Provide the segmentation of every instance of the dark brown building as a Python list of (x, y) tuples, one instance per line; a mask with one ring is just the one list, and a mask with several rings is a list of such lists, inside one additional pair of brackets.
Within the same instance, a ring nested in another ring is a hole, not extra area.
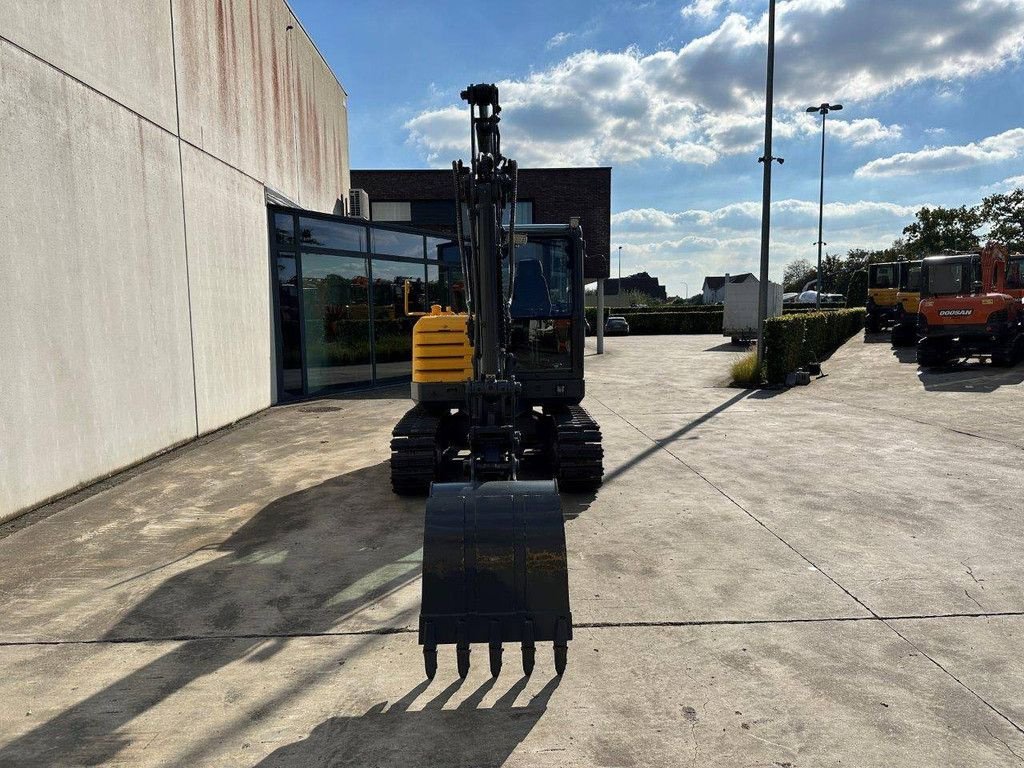
[[(611, 167), (606, 167), (520, 169), (518, 183), (517, 223), (566, 224), (572, 216), (580, 218), (587, 247), (585, 279), (591, 281), (609, 276)], [(446, 170), (351, 170), (351, 189), (364, 189), (370, 200), (370, 218), (375, 221), (401, 223), (450, 235), (455, 233), (455, 213), (452, 171)]]
[(666, 288), (660, 284), (658, 278), (651, 276), (647, 272), (643, 272), (621, 278), (622, 279), (612, 278), (605, 281), (605, 296), (615, 296), (622, 292), (638, 292), (662, 301), (667, 301)]

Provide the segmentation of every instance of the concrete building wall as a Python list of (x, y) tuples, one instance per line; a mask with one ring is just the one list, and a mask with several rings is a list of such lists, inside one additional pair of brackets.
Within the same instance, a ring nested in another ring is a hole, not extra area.
[(3, 277), (0, 285), (0, 366), (4, 381), (0, 403), (0, 511), (6, 515), (196, 435), (178, 148), (174, 136), (12, 46), (0, 42), (0, 94), (5, 105), (3, 140), (0, 145), (2, 231)]
[(332, 212), (348, 192), (347, 104), (344, 91), (283, 0), (94, 0), (0, 0), (0, 102), (4, 107), (4, 141), (0, 143), (3, 279), (0, 283), (0, 364), (6, 378), (0, 411), (0, 521), (270, 405), (274, 372), (265, 185), (309, 209)]
[(269, 352), (272, 346), (269, 297), (266, 222), (263, 187), (259, 183), (189, 145), (183, 145), (186, 224), (193, 341), (195, 362), (196, 416), (199, 434), (211, 431), (270, 405), (271, 378), (275, 375)]
[(169, 3), (150, 0), (0, 0), (0, 35), (46, 62), (168, 131), (176, 131), (174, 76)]

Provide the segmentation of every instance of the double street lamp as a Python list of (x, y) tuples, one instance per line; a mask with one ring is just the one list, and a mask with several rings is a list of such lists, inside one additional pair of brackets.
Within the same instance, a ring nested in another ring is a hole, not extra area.
[(826, 116), (831, 111), (839, 111), (843, 109), (842, 104), (823, 103), (816, 107), (812, 106), (805, 109), (807, 113), (816, 113), (822, 116), (821, 156), (820, 167), (819, 216), (818, 240), (816, 244), (818, 248), (817, 256), (816, 303), (816, 308), (821, 309), (821, 296), (823, 287), (822, 270), (822, 249), (824, 244), (823, 239), (823, 207), (824, 185), (825, 151), (825, 134)]

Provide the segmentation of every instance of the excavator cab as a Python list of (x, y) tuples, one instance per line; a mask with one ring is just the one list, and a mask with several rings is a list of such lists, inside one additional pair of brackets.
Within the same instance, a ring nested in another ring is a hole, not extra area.
[(896, 295), (895, 315), (891, 332), (891, 343), (893, 347), (911, 346), (917, 342), (918, 319), (918, 312), (921, 294), (921, 278), (923, 265), (921, 260), (902, 262), (898, 289)]
[(890, 326), (895, 318), (896, 298), (901, 274), (903, 267), (903, 262), (872, 263), (868, 267), (868, 293), (866, 309), (865, 327), (868, 333), (876, 333), (886, 327)]

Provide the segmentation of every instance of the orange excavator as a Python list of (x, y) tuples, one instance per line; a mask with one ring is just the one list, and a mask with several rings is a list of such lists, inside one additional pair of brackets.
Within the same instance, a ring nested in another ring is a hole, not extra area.
[(923, 259), (921, 278), (921, 298), (918, 318), (920, 339), (917, 349), (917, 360), (921, 367), (939, 367), (961, 358), (989, 358), (994, 365), (1010, 367), (1024, 358), (1024, 255), (1010, 254), (1004, 245), (990, 241), (980, 252), (935, 255)]

